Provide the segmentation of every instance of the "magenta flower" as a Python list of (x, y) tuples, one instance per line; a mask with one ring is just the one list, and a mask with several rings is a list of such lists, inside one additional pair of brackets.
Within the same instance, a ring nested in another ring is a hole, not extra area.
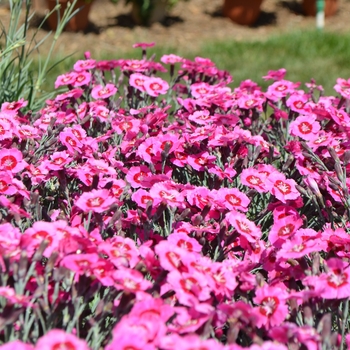
[(142, 185), (142, 181), (151, 175), (151, 173), (148, 167), (141, 165), (142, 166), (131, 167), (126, 175), (126, 180), (133, 188), (146, 187)]
[(263, 78), (265, 80), (274, 80), (276, 81), (283, 80), (287, 71), (286, 70), (285, 68), (282, 68), (275, 71), (273, 70), (268, 71), (268, 73), (265, 77), (264, 75)]
[(88, 277), (91, 273), (93, 264), (95, 264), (100, 260), (99, 256), (95, 253), (91, 253), (87, 254), (77, 254), (67, 255), (61, 260), (60, 265), (78, 274), (86, 274)]
[(34, 348), (31, 344), (27, 344), (17, 340), (6, 343), (0, 346), (0, 350), (34, 350)]
[(149, 77), (144, 75), (140, 73), (134, 73), (130, 75), (129, 82), (130, 86), (131, 86), (138, 90), (143, 92), (146, 91), (145, 87), (145, 83), (148, 78), (149, 80)]
[(350, 79), (347, 80), (340, 78), (337, 79), (337, 83), (334, 87), (334, 90), (340, 94), (343, 97), (347, 99), (350, 99)]
[(28, 164), (23, 160), (23, 157), (22, 152), (15, 148), (12, 148), (8, 149), (4, 148), (4, 149), (0, 150), (0, 170), (1, 170), (9, 171), (15, 174), (23, 170)]
[(308, 102), (309, 96), (304, 93), (303, 94), (297, 93), (295, 93), (291, 95), (286, 102), (287, 107), (288, 107), (293, 111), (300, 113), (302, 113), (312, 110), (306, 106), (307, 102)]
[(172, 187), (170, 183), (164, 182), (154, 183), (149, 192), (150, 195), (153, 199), (154, 207), (161, 203), (163, 203), (173, 208), (185, 208), (184, 201), (184, 195)]
[(310, 115), (306, 116), (300, 116), (297, 118), (290, 124), (289, 129), (292, 135), (294, 136), (298, 136), (304, 140), (314, 140), (316, 139), (318, 135), (317, 135), (320, 130), (320, 125), (316, 120), (316, 116), (314, 115)]
[(248, 211), (248, 207), (250, 202), (249, 198), (243, 193), (241, 192), (236, 188), (221, 188), (216, 192), (215, 202), (218, 206), (223, 207), (229, 210), (236, 210), (245, 212)]
[(76, 73), (74, 81), (72, 85), (75, 87), (81, 87), (79, 86), (89, 85), (91, 81), (92, 77), (91, 73), (83, 71), (82, 72)]
[(53, 329), (48, 332), (38, 340), (35, 347), (36, 349), (49, 350), (67, 349), (72, 350), (89, 350), (89, 348), (85, 341), (78, 338), (74, 334), (67, 333), (62, 330), (57, 329)]
[(285, 178), (284, 174), (275, 172), (268, 176), (265, 184), (267, 189), (278, 199), (283, 203), (286, 203), (287, 200), (294, 200), (300, 197), (300, 193), (296, 190), (296, 184), (294, 180)]
[(56, 89), (61, 86), (68, 85), (72, 85), (75, 83), (76, 73), (74, 72), (70, 72), (62, 75), (60, 75), (56, 78), (55, 85), (54, 84), (55, 88)]
[(97, 85), (92, 89), (91, 94), (92, 97), (97, 100), (100, 99), (106, 99), (112, 96), (117, 92), (117, 88), (113, 84), (109, 83), (105, 85), (107, 86)]
[(282, 284), (278, 286), (271, 286), (265, 285), (260, 288), (256, 289), (256, 295), (253, 302), (259, 306), (255, 310), (256, 315), (260, 317), (257, 322), (257, 326), (261, 327), (265, 326), (266, 329), (280, 325), (284, 321), (288, 314), (288, 307), (286, 301), (288, 297), (288, 293), (286, 292), (285, 288)]
[(115, 198), (111, 197), (108, 190), (93, 190), (90, 192), (85, 192), (75, 201), (75, 205), (85, 212), (94, 211), (92, 212), (101, 213), (109, 209), (111, 205), (115, 202)]
[(174, 270), (168, 274), (167, 279), (168, 283), (172, 286), (180, 303), (187, 306), (193, 306), (197, 305), (201, 301), (207, 301), (210, 297), (210, 289), (208, 285), (207, 278), (202, 274), (193, 270), (191, 273), (181, 273), (175, 270)]
[(150, 96), (155, 97), (159, 96), (161, 94), (166, 94), (169, 88), (169, 84), (167, 82), (160, 78), (154, 78), (152, 77), (145, 80), (144, 84), (144, 88), (145, 90)]
[(66, 130), (68, 131), (64, 131), (60, 132), (59, 137), (59, 139), (63, 145), (67, 147), (68, 152), (72, 155), (74, 155), (75, 151), (79, 153), (81, 152), (81, 149), (83, 145), (79, 140), (74, 134), (72, 131)]
[(302, 282), (309, 286), (316, 291), (319, 296), (325, 299), (344, 299), (350, 297), (350, 269), (349, 264), (342, 260), (338, 258), (329, 258), (326, 262), (328, 268), (326, 273), (323, 273), (319, 276), (309, 276)]
[(260, 193), (263, 193), (268, 191), (265, 186), (266, 176), (257, 170), (253, 168), (249, 168), (247, 169), (243, 169), (243, 170), (240, 176), (241, 181), (243, 185), (247, 186), (256, 190)]
[(163, 55), (159, 60), (165, 64), (169, 64), (173, 65), (173, 64), (182, 62), (185, 60), (181, 57), (173, 54), (168, 54), (170, 55)]
[(122, 270), (118, 270), (113, 273), (113, 278), (115, 283), (115, 287), (122, 290), (133, 293), (146, 290), (152, 286), (151, 282), (145, 279), (141, 272), (133, 269), (124, 269)]
[(296, 84), (286, 80), (279, 80), (270, 85), (267, 90), (267, 96), (271, 97), (273, 100), (277, 100), (287, 96), (288, 94), (292, 94), (295, 90), (300, 84)]
[(255, 243), (255, 241), (261, 237), (262, 233), (259, 227), (256, 226), (255, 223), (247, 219), (246, 215), (240, 213), (235, 211), (232, 211), (227, 214), (226, 213), (226, 218), (231, 225), (242, 235), (250, 242)]
[(96, 61), (92, 59), (88, 59), (84, 60), (79, 60), (75, 63), (73, 67), (76, 72), (80, 72), (85, 71), (90, 69), (94, 69), (96, 66)]

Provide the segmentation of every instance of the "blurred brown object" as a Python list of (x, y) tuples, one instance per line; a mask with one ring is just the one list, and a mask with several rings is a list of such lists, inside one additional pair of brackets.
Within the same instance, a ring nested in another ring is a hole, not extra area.
[[(80, 9), (78, 13), (66, 24), (65, 30), (74, 32), (83, 31), (87, 28), (89, 21), (89, 15), (91, 7), (93, 1), (78, 0), (75, 5), (73, 11)], [(49, 25), (52, 30), (56, 30), (58, 23), (58, 14), (56, 10), (55, 12), (50, 15), (47, 20)], [(60, 13), (60, 18), (62, 18), (65, 10), (67, 7), (68, 0), (58, 0), (58, 2), (61, 6), (59, 13)], [(46, 0), (47, 6), (50, 12), (54, 9), (57, 3), (57, 0)]]
[(224, 0), (223, 11), (223, 15), (229, 18), (236, 23), (243, 25), (253, 25), (259, 17), (261, 10), (261, 5), (264, 0)]
[[(332, 16), (337, 12), (338, 8), (338, 0), (324, 0), (324, 8), (325, 16), (328, 17)], [(303, 1), (302, 5), (304, 14), (308, 16), (316, 16), (316, 1), (318, 0), (303, 0)]]

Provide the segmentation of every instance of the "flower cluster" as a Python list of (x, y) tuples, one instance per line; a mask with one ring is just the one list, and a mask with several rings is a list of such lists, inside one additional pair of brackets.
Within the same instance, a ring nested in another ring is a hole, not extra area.
[[(335, 87), (340, 97), (323, 96), (320, 88), (311, 81), (306, 92), (297, 84), (285, 79), (286, 70), (271, 71), (263, 78), (274, 80), (266, 92), (249, 79), (233, 89), (228, 86), (233, 80), (227, 72), (219, 70), (211, 60), (199, 57), (192, 61), (173, 55), (162, 56), (160, 64), (151, 59), (95, 61), (87, 54), (86, 59), (76, 62), (72, 71), (58, 77), (54, 87), (63, 89), (35, 115), (22, 113), (25, 100), (2, 104), (0, 115), (0, 270), (0, 349), (97, 349), (144, 350), (163, 349), (257, 350), (314, 349), (341, 349), (350, 344), (348, 318), (350, 290), (349, 185), (350, 147), (349, 82), (339, 78)], [(171, 74), (168, 82), (156, 75), (167, 71)]]

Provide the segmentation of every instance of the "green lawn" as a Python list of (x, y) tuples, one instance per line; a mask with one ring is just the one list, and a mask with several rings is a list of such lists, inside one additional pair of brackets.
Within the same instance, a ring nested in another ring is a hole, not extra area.
[[(158, 58), (163, 54), (175, 53), (191, 59), (196, 56), (207, 57), (214, 61), (219, 68), (227, 70), (231, 73), (234, 79), (233, 86), (237, 86), (242, 80), (250, 79), (255, 81), (266, 88), (268, 83), (263, 81), (261, 77), (266, 74), (269, 69), (287, 68), (287, 79), (294, 81), (307, 82), (313, 77), (317, 83), (324, 86), (326, 94), (334, 94), (333, 87), (337, 78), (341, 77), (346, 79), (350, 78), (350, 34), (340, 34), (312, 31), (295, 31), (289, 34), (271, 37), (264, 41), (256, 41), (242, 42), (232, 41), (209, 43), (202, 47), (201, 51), (195, 52), (179, 48), (152, 48), (148, 53), (155, 53)], [(47, 78), (46, 88), (51, 89), (56, 76), (70, 69), (74, 62), (83, 54), (76, 54), (56, 67)], [(140, 49), (118, 55), (108, 56), (102, 53), (98, 59), (135, 58), (140, 58)], [(88, 50), (90, 48), (83, 48), (82, 51)]]

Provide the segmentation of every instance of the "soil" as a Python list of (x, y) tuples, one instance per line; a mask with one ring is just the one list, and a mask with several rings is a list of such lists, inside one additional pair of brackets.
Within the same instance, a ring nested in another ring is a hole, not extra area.
[[(116, 5), (107, 0), (95, 0), (92, 7), (88, 29), (84, 32), (63, 32), (58, 42), (56, 54), (65, 56), (76, 52), (81, 58), (84, 51), (89, 50), (96, 59), (103, 53), (127, 52), (135, 42), (156, 42), (157, 45), (172, 48), (177, 48), (183, 51), (196, 51), (205, 43), (212, 41), (232, 39), (237, 40), (263, 40), (270, 36), (295, 30), (305, 30), (315, 28), (315, 18), (304, 16), (302, 12), (301, 0), (264, 0), (260, 17), (254, 26), (249, 27), (236, 24), (222, 16), (222, 10), (223, 0), (199, 0), (179, 1), (171, 11), (163, 23), (155, 23), (149, 27), (138, 26), (132, 20), (130, 6), (125, 6), (123, 0)], [(327, 18), (325, 24), (326, 30), (344, 33), (350, 31), (350, 0), (339, 0), (339, 9), (335, 16)], [(45, 0), (36, 0), (37, 7), (33, 22), (32, 33), (36, 30), (35, 26), (41, 21), (45, 13)], [(0, 21), (6, 26), (10, 13), (8, 7), (0, 4)], [(39, 30), (38, 38), (42, 38), (49, 32), (45, 26)], [(41, 50), (41, 53), (45, 53), (49, 46), (48, 40)]]

